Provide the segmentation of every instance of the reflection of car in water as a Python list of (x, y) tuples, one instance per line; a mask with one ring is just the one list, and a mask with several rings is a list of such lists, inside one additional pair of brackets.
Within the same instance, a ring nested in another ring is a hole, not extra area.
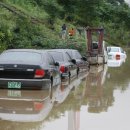
[(95, 66), (91, 66), (90, 68), (90, 72), (88, 76), (87, 77), (86, 84), (85, 95), (87, 98), (88, 107), (88, 111), (92, 113), (98, 113), (103, 111), (107, 111), (108, 107), (112, 105), (113, 99), (113, 93), (108, 93), (104, 90), (106, 90), (103, 86), (103, 85), (105, 82), (105, 80), (107, 72), (107, 65), (103, 66), (99, 66), (97, 67)]
[(31, 91), (26, 91), (8, 90), (3, 90), (1, 91), (0, 92), (0, 118), (3, 120), (15, 121), (20, 122), (34, 122), (41, 121), (46, 118), (49, 113), (51, 110), (53, 106), (53, 103), (50, 98), (50, 94), (49, 90)]
[(77, 77), (76, 79), (72, 81), (68, 84), (68, 83), (67, 79), (66, 82), (64, 79), (64, 83), (63, 81), (57, 92), (56, 94), (55, 92), (55, 100), (57, 104), (60, 104), (64, 102), (68, 96), (71, 90), (74, 91), (77, 89), (83, 79), (85, 79), (85, 78), (87, 74), (85, 74), (81, 75), (78, 79)]
[(61, 84), (61, 85), (57, 92), (55, 96), (55, 100), (57, 104), (63, 103), (69, 94), (69, 93), (71, 90), (70, 86), (68, 85)]

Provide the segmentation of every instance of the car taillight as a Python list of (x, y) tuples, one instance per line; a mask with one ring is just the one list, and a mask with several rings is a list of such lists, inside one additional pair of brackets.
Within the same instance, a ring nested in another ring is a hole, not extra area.
[(68, 71), (68, 68), (62, 65), (61, 67), (60, 65), (60, 72), (62, 72), (63, 73)]
[(120, 55), (118, 54), (116, 54), (116, 60), (120, 60)]
[(41, 110), (43, 108), (43, 104), (38, 102), (34, 102), (34, 109), (37, 111)]
[(35, 74), (34, 78), (35, 77), (36, 78), (40, 78), (44, 77), (45, 73), (46, 72), (42, 69), (36, 69)]
[(65, 66), (60, 66), (60, 70), (63, 74), (65, 71)]

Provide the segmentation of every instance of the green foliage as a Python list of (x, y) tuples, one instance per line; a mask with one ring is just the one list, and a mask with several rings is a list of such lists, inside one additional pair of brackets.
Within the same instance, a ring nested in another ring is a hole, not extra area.
[[(2, 50), (6, 49), (7, 45), (11, 42), (13, 36), (12, 35), (11, 31), (14, 25), (11, 21), (6, 22), (8, 21), (6, 20), (9, 20), (11, 16), (7, 14), (7, 12), (4, 13), (6, 14), (2, 13), (0, 14), (1, 18), (0, 23), (0, 50)], [(1, 12), (4, 10), (0, 9)]]
[(124, 0), (107, 0), (107, 2), (112, 4), (115, 5), (123, 4), (124, 2)]
[[(44, 49), (53, 48), (68, 48), (77, 49), (83, 53), (86, 53), (86, 41), (84, 36), (78, 37), (79, 38), (74, 37), (73, 39), (68, 39), (64, 40), (59, 37), (60, 30), (63, 23), (65, 23), (71, 27), (87, 27), (85, 26), (98, 27), (103, 26), (105, 29), (105, 40), (109, 43), (115, 45), (125, 45), (130, 42), (130, 7), (122, 0), (3, 0), (4, 3), (9, 5), (15, 12), (11, 12), (4, 8), (0, 8), (0, 18), (1, 16), (0, 25), (0, 51), (9, 48), (46, 48)], [(20, 15), (16, 15), (15, 9), (18, 9), (19, 13), (22, 14), (22, 18)], [(35, 22), (31, 19), (31, 18), (35, 18)], [(46, 22), (37, 22), (40, 20)]]

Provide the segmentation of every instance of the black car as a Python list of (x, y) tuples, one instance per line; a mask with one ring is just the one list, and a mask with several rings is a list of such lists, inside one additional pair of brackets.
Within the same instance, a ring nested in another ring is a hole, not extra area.
[(77, 75), (77, 70), (76, 61), (71, 59), (70, 55), (63, 49), (51, 49), (53, 50), (48, 50), (48, 52), (53, 58), (55, 62), (59, 64), (59, 69), (61, 74), (61, 78), (64, 79), (68, 78), (71, 79), (75, 78)]
[(84, 57), (82, 57), (78, 50), (72, 49), (65, 49), (66, 52), (70, 55), (71, 59), (75, 60), (76, 61), (77, 69), (77, 74), (81, 73), (82, 72), (88, 71), (89, 69), (89, 62), (88, 62), (86, 57), (82, 56)]
[(0, 88), (17, 89), (42, 89), (50, 87), (51, 85), (55, 85), (60, 83), (61, 82), (59, 69), (58, 68), (53, 59), (46, 51), (37, 50), (33, 49), (11, 49), (3, 52), (0, 56)]

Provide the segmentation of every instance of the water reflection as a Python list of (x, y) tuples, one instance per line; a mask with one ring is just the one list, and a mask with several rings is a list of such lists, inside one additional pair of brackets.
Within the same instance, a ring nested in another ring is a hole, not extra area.
[[(71, 91), (74, 92), (78, 88), (82, 78), (81, 77), (70, 82), (72, 83), (68, 83), (68, 81), (65, 82), (65, 81), (60, 85), (53, 87), (51, 91), (50, 90), (46, 90), (38, 91), (40, 90), (35, 91), (19, 90), (1, 90), (0, 93), (0, 117), (1, 119), (0, 124), (2, 124), (2, 126), (3, 130), (15, 128), (19, 128), (18, 127), (25, 130), (28, 129), (32, 129), (32, 125), (34, 129), (40, 128), (43, 124), (44, 121), (52, 119), (53, 115), (53, 111), (51, 110), (55, 109), (58, 110), (55, 114), (56, 114), (60, 113), (58, 112), (61, 104), (64, 102), (65, 104), (65, 101), (69, 95)], [(63, 106), (64, 110), (66, 110), (66, 107)], [(33, 126), (32, 124), (31, 122), (33, 122)], [(55, 106), (54, 104), (55, 102)]]
[(110, 84), (108, 85), (114, 88), (112, 89), (119, 89), (123, 91), (124, 91), (128, 88), (130, 72), (129, 71), (129, 62), (128, 60), (130, 59), (126, 58), (128, 59), (113, 60), (108, 60), (108, 66), (109, 68), (107, 73), (107, 77), (106, 84)]
[(80, 111), (76, 110), (78, 111), (71, 110), (69, 111), (68, 112), (68, 130), (79, 130), (80, 126)]
[(0, 93), (0, 118), (3, 120), (15, 121), (20, 122), (31, 122), (42, 121), (48, 114), (51, 110), (53, 106), (53, 102), (51, 100), (50, 96), (50, 92), (49, 90), (45, 90), (39, 91), (40, 90), (35, 91), (17, 90), (1, 90)]
[(68, 96), (71, 89), (70, 85), (62, 84), (61, 85), (58, 91), (57, 92), (55, 99), (56, 103), (56, 104), (60, 104), (64, 102), (67, 97)]
[[(71, 130), (84, 130), (88, 128), (89, 128), (87, 123), (85, 120), (85, 119), (91, 123), (93, 129), (99, 129), (96, 127), (94, 127), (93, 122), (92, 120), (91, 121), (88, 119), (92, 119), (95, 117), (95, 119), (98, 119), (96, 115), (90, 116), (89, 117), (88, 113), (103, 113), (103, 114), (108, 112), (108, 108), (112, 108), (114, 104), (115, 99), (114, 94), (115, 89), (115, 85), (111, 84), (111, 79), (109, 82), (108, 78), (109, 72), (112, 76), (113, 72), (114, 71), (109, 70), (109, 69), (106, 64), (105, 66), (91, 66), (89, 74), (86, 76), (87, 77), (82, 79), (82, 83), (81, 81), (79, 86), (78, 84), (77, 87), (73, 87), (69, 93), (68, 97), (64, 100), (64, 103), (54, 107), (46, 121), (49, 121), (49, 126), (45, 124), (45, 129), (48, 130), (50, 129), (48, 128), (52, 128), (55, 126), (56, 129)], [(55, 125), (53, 122), (53, 120), (55, 120), (61, 124), (61, 128), (59, 125)], [(118, 81), (118, 77), (114, 77), (117, 79)], [(106, 122), (107, 125), (108, 121), (108, 119)], [(98, 121), (98, 120), (95, 120), (95, 122)], [(114, 114), (113, 112), (112, 115)], [(100, 125), (102, 124), (101, 122)]]
[(86, 83), (85, 96), (88, 102), (87, 105), (88, 103), (88, 112), (97, 113), (105, 111), (107, 111), (108, 107), (111, 106), (114, 100), (113, 93), (108, 93), (106, 88), (104, 87), (104, 83), (106, 78), (107, 70), (107, 65), (103, 66), (99, 66), (93, 67), (93, 66), (91, 67), (89, 75), (87, 76)]
[[(113, 67), (108, 65), (102, 66), (94, 66), (90, 67), (89, 73), (85, 75), (82, 75), (69, 83), (70, 82), (64, 81), (61, 85), (53, 87), (51, 91), (44, 91), (42, 92), (34, 91), (30, 93), (26, 91), (10, 91), (4, 90), (0, 91), (0, 116), (2, 118), (0, 122), (1, 128), (3, 130), (10, 130), (14, 129), (27, 130), (54, 130), (52, 129), (61, 130), (84, 130), (89, 129), (93, 130), (102, 129), (114, 129), (112, 130), (118, 129), (123, 130), (122, 128), (129, 130), (127, 126), (130, 124), (126, 122), (128, 122), (130, 110), (128, 106), (129, 106), (129, 91), (125, 90), (129, 90), (130, 78), (129, 59), (127, 59), (125, 63), (121, 64), (120, 67)], [(27, 115), (34, 119), (33, 122), (25, 119)], [(10, 114), (11, 111), (12, 117), (8, 116), (8, 120), (5, 116), (1, 116), (3, 114)], [(16, 119), (20, 114), (24, 116), (24, 118), (22, 121), (19, 117), (16, 122)], [(120, 118), (120, 114), (122, 117), (124, 118)], [(35, 120), (33, 115), (35, 115)]]

